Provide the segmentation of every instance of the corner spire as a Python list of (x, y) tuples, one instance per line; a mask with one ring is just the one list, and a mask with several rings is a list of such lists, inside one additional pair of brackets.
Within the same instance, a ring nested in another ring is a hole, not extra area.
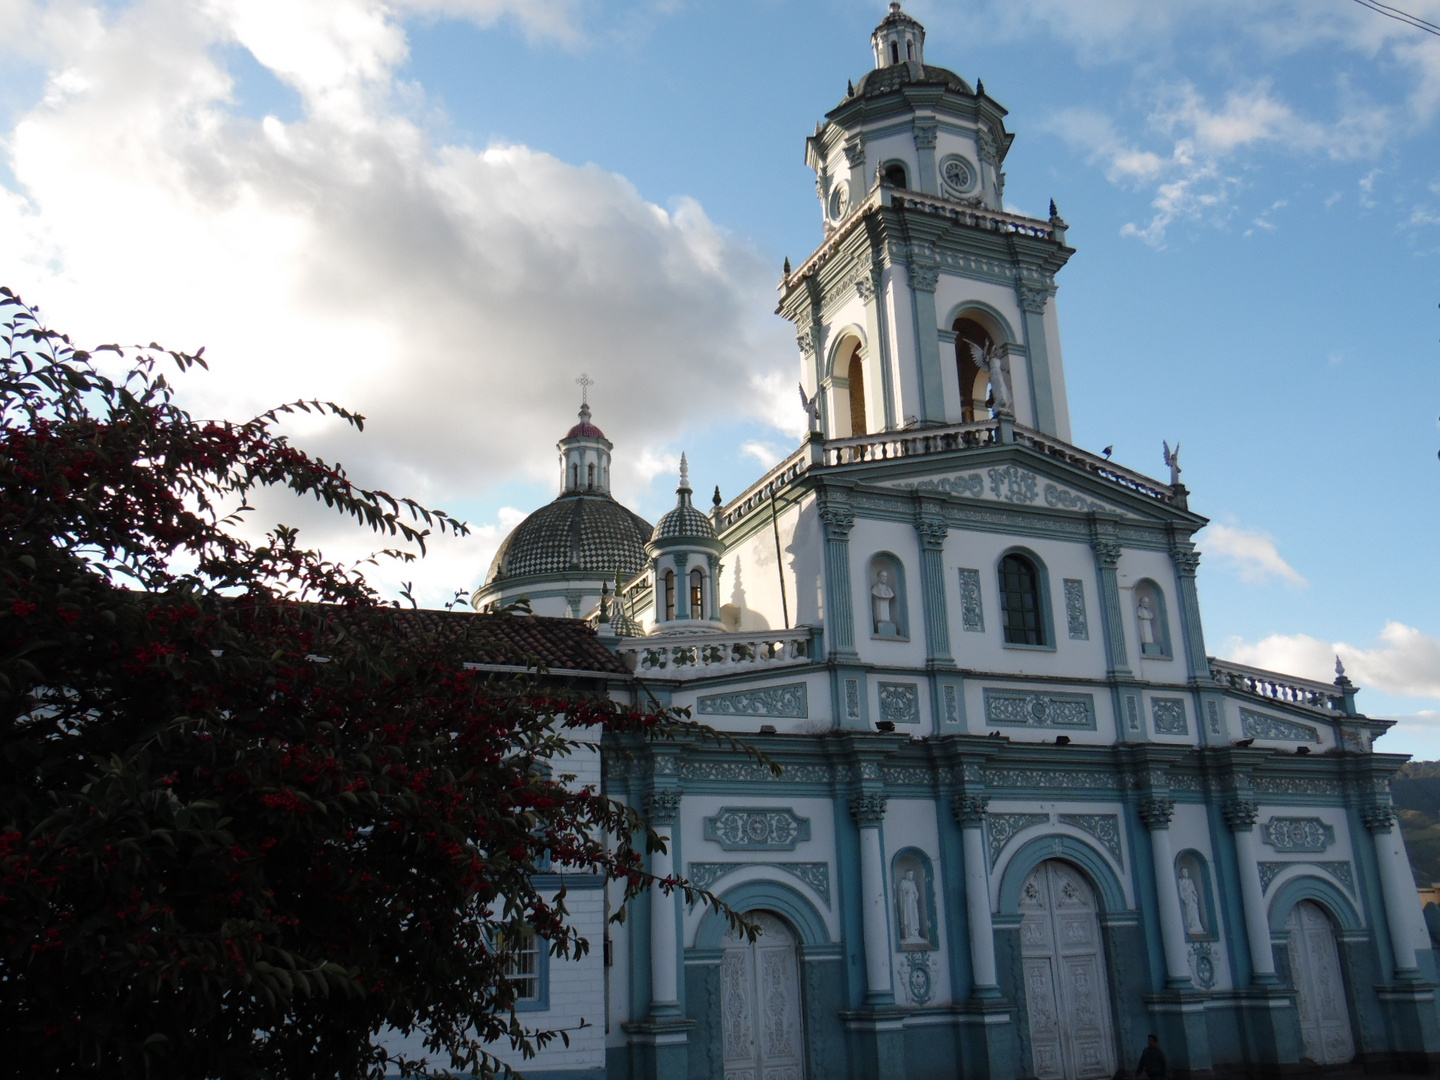
[(682, 451), (679, 468), (679, 487), (676, 492), (690, 492), (688, 460)]

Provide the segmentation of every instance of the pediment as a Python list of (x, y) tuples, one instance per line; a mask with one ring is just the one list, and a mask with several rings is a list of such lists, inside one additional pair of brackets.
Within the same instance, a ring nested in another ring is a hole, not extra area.
[(1110, 501), (1098, 499), (1046, 474), (1013, 463), (993, 465), (926, 476), (915, 476), (880, 482), (879, 486), (924, 492), (930, 491), (963, 498), (1082, 514), (1094, 512), (1129, 518), (1136, 517), (1134, 513)]

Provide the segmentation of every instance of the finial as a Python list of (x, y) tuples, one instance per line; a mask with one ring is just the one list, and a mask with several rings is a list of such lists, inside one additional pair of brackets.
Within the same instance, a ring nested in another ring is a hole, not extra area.
[(1052, 197), (1049, 204), (1049, 218), (1053, 221), (1059, 217), (1057, 206), (1055, 201)]
[(976, 96), (984, 96), (985, 94), (983, 79), (977, 79)]
[(715, 486), (712, 502), (713, 506), (717, 508), (722, 505), (722, 499), (719, 486)]
[(901, 3), (897, 0), (893, 0), (889, 5), (889, 9), (892, 14), (900, 13), (901, 9)]
[(1342, 661), (1337, 654), (1335, 658), (1335, 672), (1338, 680), (1346, 678), (1346, 671)]
[(582, 405), (588, 405), (588, 388), (595, 384), (593, 380), (589, 378), (588, 374), (583, 373), (575, 382), (582, 387)]
[(853, 84), (853, 80), (847, 80), (847, 97), (853, 97), (855, 93), (855, 89)]
[(688, 464), (686, 456), (684, 452), (682, 452), (679, 469), (679, 490), (690, 490)]
[(787, 255), (784, 260), (783, 269), (784, 276), (788, 278), (792, 272), (792, 265)]

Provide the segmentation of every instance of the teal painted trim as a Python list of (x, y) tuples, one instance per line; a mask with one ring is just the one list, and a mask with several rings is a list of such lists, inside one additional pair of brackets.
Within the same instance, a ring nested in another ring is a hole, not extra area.
[(1017, 915), (1020, 891), (1032, 871), (1043, 861), (1058, 858), (1072, 863), (1084, 872), (1094, 885), (1106, 912), (1127, 911), (1123, 888), (1110, 864), (1100, 852), (1085, 842), (1070, 836), (1045, 835), (1034, 838), (1020, 847), (1006, 864), (999, 891), (999, 911), (1004, 914)]
[(921, 399), (921, 420), (942, 423), (948, 419), (945, 412), (944, 386), (936, 325), (935, 295), (933, 290), (917, 286), (915, 279), (915, 269), (913, 265), (909, 273), (909, 289), (912, 299), (913, 326), (916, 337), (916, 360)]
[(1214, 859), (1219, 887), (1219, 906), (1223, 929), (1222, 939), (1229, 945), (1224, 951), (1227, 958), (1233, 986), (1242, 987), (1250, 984), (1253, 975), (1247, 938), (1242, 895), (1240, 891), (1238, 857), (1234, 834), (1224, 820), (1222, 808), (1218, 801), (1207, 802), (1206, 813), (1211, 849)]
[[(674, 909), (675, 937), (672, 954), (676, 959), (676, 993), (680, 1016), (687, 1016), (687, 989), (684, 968), (685, 944), (685, 911), (683, 893), (677, 889), (668, 898)], [(681, 825), (684, 816), (677, 815), (674, 824), (670, 826), (672, 861), (675, 875), (683, 876), (686, 864)]]
[(834, 826), (836, 850), (836, 909), (839, 915), (844, 953), (847, 1008), (854, 1009), (861, 1007), (865, 999), (866, 983), (863, 930), (862, 899), (860, 892), (860, 863), (859, 830), (848, 811), (847, 798), (833, 798)]
[(1001, 600), (997, 610), (1002, 647), (1009, 648), (1055, 651), (1056, 647), (1051, 589), (1048, 567), (1042, 558), (1030, 548), (1013, 544), (1001, 551), (995, 559), (992, 568), (993, 579), (998, 583), (1000, 576), (1000, 564), (1007, 556), (1018, 555), (1029, 561), (1036, 569), (1038, 596), (1044, 641), (1039, 645), (1031, 645), (1011, 643), (1004, 640), (1004, 614), (1003, 589), (1000, 590)]
[[(752, 911), (764, 910), (780, 916), (791, 926), (803, 946), (827, 946), (833, 944), (820, 914), (804, 896), (786, 883), (769, 879), (751, 881), (735, 886), (721, 894), (721, 899), (733, 910), (742, 915)], [(696, 930), (695, 949), (723, 949), (724, 936), (729, 928), (728, 921), (712, 909), (707, 909)]]
[(1355, 862), (1356, 885), (1367, 917), (1366, 922), (1374, 931), (1373, 937), (1379, 957), (1381, 970), (1388, 973), (1395, 971), (1395, 955), (1392, 947), (1387, 914), (1381, 889), (1381, 879), (1373, 842), (1360, 817), (1358, 808), (1347, 808), (1348, 835), (1351, 839), (1351, 852)]
[(949, 633), (948, 610), (943, 561), (943, 548), (928, 546), (922, 534), (920, 538), (921, 580), (928, 662), (953, 663)]
[(1058, 438), (1058, 429), (1052, 375), (1050, 368), (1043, 313), (1023, 308), (1024, 339), (1029, 359), (1028, 369), (1035, 428)]
[[(1187, 573), (1177, 567), (1176, 578), (1180, 605), (1179, 610), (1189, 678), (1195, 681), (1208, 682), (1211, 678), (1200, 611), (1196, 581), (1193, 569)], [(1172, 550), (1172, 561), (1176, 553)]]
[(827, 605), (825, 620), (827, 635), (832, 643), (831, 656), (851, 656), (855, 655), (854, 610), (850, 569), (849, 536), (831, 536), (825, 540), (825, 565)]
[(956, 304), (950, 310), (939, 328), (953, 332), (954, 323), (959, 319), (976, 312), (983, 314), (1000, 328), (1003, 341), (994, 344), (1024, 345), (1010, 320), (997, 308), (981, 300), (969, 299)]
[(1101, 621), (1107, 657), (1107, 677), (1129, 680), (1133, 676), (1129, 668), (1125, 641), (1123, 617), (1119, 594), (1117, 570), (1112, 566), (1106, 566), (1098, 553), (1095, 554), (1095, 564), (1099, 587)]
[(878, 354), (874, 368), (878, 375), (882, 392), (884, 431), (893, 430), (896, 426), (895, 397), (893, 359), (890, 354), (884, 273), (883, 269), (875, 273), (875, 286), (873, 299), (866, 304), (868, 340), (878, 344)]
[[(648, 895), (629, 901), (626, 924), (629, 934), (628, 951), (630, 999), (629, 1016), (634, 1019), (644, 1018), (649, 1012), (651, 993), (650, 947), (650, 905)], [(646, 782), (642, 778), (632, 777), (629, 781), (629, 806), (642, 808)]]
[(1149, 963), (1149, 989), (1157, 991), (1166, 986), (1167, 973), (1158, 903), (1155, 868), (1148, 830), (1140, 819), (1136, 808), (1131, 802), (1123, 805), (1122, 819), (1129, 842), (1129, 864), (1132, 889), (1139, 915), (1141, 935), (1146, 945), (1146, 957)]
[(538, 889), (565, 889), (569, 891), (601, 889), (605, 887), (606, 879), (603, 874), (573, 873), (560, 873), (542, 873), (533, 875), (531, 879), (533, 885)]
[(685, 620), (690, 617), (689, 612), (690, 587), (689, 580), (689, 552), (675, 552), (670, 555), (674, 564), (676, 577), (675, 588), (675, 620)]
[(945, 917), (946, 939), (943, 943), (949, 962), (952, 1001), (959, 1002), (970, 996), (974, 982), (970, 945), (967, 904), (968, 880), (964, 856), (962, 829), (949, 808), (954, 789), (946, 787), (937, 793), (935, 811), (937, 823), (938, 855), (942, 879), (945, 883), (941, 896)]
[(1269, 903), (1269, 923), (1272, 935), (1284, 934), (1286, 922), (1294, 905), (1301, 901), (1315, 901), (1328, 910), (1343, 931), (1361, 930), (1365, 927), (1355, 908), (1341, 890), (1328, 880), (1308, 874), (1292, 878), (1276, 890)]

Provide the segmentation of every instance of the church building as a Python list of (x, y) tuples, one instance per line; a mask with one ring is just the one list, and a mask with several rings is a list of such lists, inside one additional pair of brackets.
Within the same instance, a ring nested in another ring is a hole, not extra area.
[(599, 879), (554, 874), (594, 948), (578, 962), (528, 955), (522, 972), (529, 1024), (571, 1032), (518, 1068), (548, 1080), (940, 1080), (1089, 1080), (1131, 1069), (1154, 1032), (1174, 1074), (1277, 1075), (1351, 1063), (1431, 1074), (1440, 1060), (1436, 965), (1388, 789), (1404, 757), (1372, 749), (1390, 723), (1361, 714), (1350, 681), (1313, 682), (1209, 658), (1196, 593), (1198, 515), (1171, 453), (1167, 478), (1148, 478), (1073, 444), (1054, 295), (1068, 257), (1065, 221), (1006, 212), (1007, 111), (983, 88), (926, 61), (924, 28), (894, 2), (872, 36), (874, 63), (807, 138), (823, 239), (780, 283), (778, 312), (794, 324), (810, 431), (800, 446), (731, 501), (698, 507), (683, 464), (674, 507), (652, 527), (610, 495), (611, 446), (586, 406), (561, 443), (561, 491), (506, 538), (473, 602), (483, 611), (526, 597), (539, 615), (589, 619), (619, 662), (595, 683), (642, 707), (675, 706), (754, 745), (783, 767), (779, 776), (738, 752), (680, 741), (602, 745), (593, 772), (611, 795), (639, 808), (669, 843), (650, 868), (711, 890), (763, 930), (748, 943), (711, 910), (656, 891), (611, 925), (616, 899)]

